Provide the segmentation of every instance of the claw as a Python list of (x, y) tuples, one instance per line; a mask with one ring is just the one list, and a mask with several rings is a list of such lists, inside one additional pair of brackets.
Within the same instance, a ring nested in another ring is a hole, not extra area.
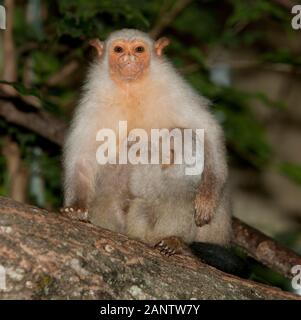
[(163, 247), (164, 243), (164, 241), (160, 241), (160, 243), (156, 245), (159, 247)]

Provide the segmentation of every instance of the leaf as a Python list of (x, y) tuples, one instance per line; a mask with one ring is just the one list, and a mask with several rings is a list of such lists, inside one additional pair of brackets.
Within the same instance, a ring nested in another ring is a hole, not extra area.
[(291, 163), (286, 162), (281, 164), (280, 163), (279, 168), (280, 172), (290, 179), (292, 181), (299, 185), (301, 185), (301, 164)]

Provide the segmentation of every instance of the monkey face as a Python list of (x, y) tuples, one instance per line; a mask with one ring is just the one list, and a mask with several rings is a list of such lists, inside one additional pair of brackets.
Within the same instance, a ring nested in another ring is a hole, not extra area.
[(113, 41), (109, 49), (109, 63), (111, 76), (116, 80), (128, 81), (132, 81), (136, 80), (141, 79), (148, 70), (150, 63), (150, 50), (148, 45), (145, 41), (134, 39), (136, 40), (117, 40)]

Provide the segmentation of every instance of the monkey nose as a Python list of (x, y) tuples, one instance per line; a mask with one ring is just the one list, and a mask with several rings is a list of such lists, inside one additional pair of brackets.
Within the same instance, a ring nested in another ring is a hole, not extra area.
[(135, 56), (128, 54), (130, 55), (124, 55), (121, 60), (122, 60), (123, 63), (130, 64), (134, 62), (135, 62), (136, 58), (135, 60)]
[(136, 61), (136, 57), (134, 55), (130, 55), (130, 60), (131, 62), (135, 62)]

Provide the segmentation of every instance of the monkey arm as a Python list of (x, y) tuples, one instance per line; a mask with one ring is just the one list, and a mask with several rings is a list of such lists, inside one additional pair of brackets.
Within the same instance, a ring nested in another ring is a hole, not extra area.
[(92, 195), (93, 192), (95, 179), (96, 175), (97, 165), (95, 157), (96, 148), (95, 143), (95, 135), (93, 131), (88, 129), (83, 130), (85, 124), (79, 123), (75, 129), (71, 130), (66, 141), (66, 146), (64, 150), (64, 159), (63, 163), (65, 171), (64, 180), (64, 193), (65, 197), (64, 202), (64, 206), (79, 208), (87, 208), (88, 200)]
[(225, 159), (225, 152), (222, 138), (216, 139), (213, 144), (210, 139), (205, 136), (204, 147), (204, 168), (200, 184), (198, 188), (195, 200), (195, 221), (197, 226), (202, 226), (210, 222), (217, 208), (220, 203), (227, 178), (227, 165)]

